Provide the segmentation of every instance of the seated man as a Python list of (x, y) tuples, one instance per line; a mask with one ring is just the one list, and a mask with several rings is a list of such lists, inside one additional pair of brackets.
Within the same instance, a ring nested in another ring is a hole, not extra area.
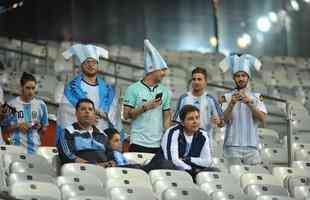
[(202, 129), (200, 129), (200, 117), (199, 110), (197, 107), (190, 105), (184, 105), (179, 113), (179, 117), (181, 121), (181, 124), (172, 127), (167, 130), (162, 139), (161, 144), (161, 149), (160, 154), (156, 155), (157, 159), (163, 159), (172, 161), (177, 168), (177, 169), (189, 171), (194, 176), (198, 171), (210, 169), (212, 161), (208, 133)]
[(77, 121), (70, 126), (65, 129), (60, 140), (60, 144), (58, 146), (60, 157), (63, 163), (77, 162), (78, 163), (91, 163), (98, 164), (104, 167), (115, 166), (114, 161), (108, 161), (107, 156), (108, 151), (106, 147), (107, 138), (105, 134), (95, 127), (96, 120), (94, 104), (90, 99), (80, 99), (76, 105), (76, 115)]

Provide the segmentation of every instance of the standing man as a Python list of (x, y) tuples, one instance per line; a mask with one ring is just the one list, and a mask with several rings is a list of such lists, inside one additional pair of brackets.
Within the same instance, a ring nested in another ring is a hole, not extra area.
[(11, 135), (11, 140), (13, 145), (20, 146), (25, 148), (29, 154), (35, 154), (38, 148), (41, 144), (41, 139), (48, 125), (48, 113), (46, 104), (42, 100), (35, 97), (36, 92), (37, 82), (34, 76), (28, 73), (24, 72), (20, 80), (21, 90), (21, 94), (15, 98), (10, 101), (9, 104), (11, 107), (16, 109), (16, 113), (9, 115), (8, 120), (7, 130)]
[(120, 117), (120, 113), (118, 109), (118, 101), (113, 88), (98, 76), (98, 71), (99, 57), (108, 58), (108, 51), (102, 48), (92, 45), (75, 44), (62, 54), (66, 60), (73, 57), (75, 65), (80, 66), (82, 73), (77, 76), (66, 85), (64, 90), (64, 94), (58, 110), (57, 123), (57, 132), (56, 141), (57, 145), (64, 128), (75, 122), (75, 106), (80, 99), (88, 98), (94, 102), (96, 115), (100, 116), (97, 123), (97, 127), (102, 130), (109, 127), (114, 126), (122, 133), (122, 126)]
[(144, 152), (155, 153), (159, 151), (161, 137), (164, 130), (170, 127), (171, 122), (170, 103), (170, 91), (160, 83), (166, 74), (168, 68), (166, 63), (157, 51), (148, 40), (144, 40), (144, 57), (145, 77), (141, 80), (129, 86), (126, 91), (124, 99), (124, 119), (132, 119), (130, 141), (131, 145), (130, 146), (129, 151), (134, 152)]
[(267, 111), (265, 106), (260, 97), (261, 95), (250, 90), (249, 81), (252, 77), (251, 71), (260, 69), (261, 63), (258, 59), (251, 55), (247, 54), (240, 55), (238, 54), (232, 54), (223, 60), (220, 64), (220, 68), (224, 71), (231, 70), (233, 75), (233, 79), (236, 85), (236, 89), (226, 94), (222, 97), (221, 101), (226, 102), (224, 114), (224, 119), (227, 124), (224, 143), (224, 157), (228, 160), (230, 164), (235, 164), (241, 162), (244, 164), (253, 165), (261, 163), (260, 155), (258, 149), (259, 140), (257, 128), (258, 128), (259, 122), (264, 124), (266, 119)]
[(178, 101), (177, 108), (174, 117), (174, 121), (180, 122), (179, 114), (181, 109), (185, 105), (192, 105), (196, 107), (200, 110), (200, 127), (204, 129), (208, 133), (210, 141), (210, 145), (212, 143), (213, 133), (213, 127), (224, 127), (223, 113), (220, 106), (217, 101), (217, 100), (207, 93), (206, 88), (208, 83), (207, 80), (207, 72), (204, 68), (198, 67), (192, 71), (192, 90), (185, 94), (181, 95)]

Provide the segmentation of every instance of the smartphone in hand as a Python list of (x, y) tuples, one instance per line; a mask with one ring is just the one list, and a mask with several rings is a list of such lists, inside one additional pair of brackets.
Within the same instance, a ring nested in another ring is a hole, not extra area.
[(159, 102), (162, 98), (163, 94), (162, 92), (157, 94), (156, 93), (155, 99), (159, 99)]

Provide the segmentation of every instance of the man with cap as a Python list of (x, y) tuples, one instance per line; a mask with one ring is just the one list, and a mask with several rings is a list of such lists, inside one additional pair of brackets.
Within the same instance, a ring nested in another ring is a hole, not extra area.
[(144, 59), (145, 75), (143, 79), (129, 86), (125, 92), (124, 101), (124, 119), (132, 119), (130, 141), (131, 145), (130, 146), (129, 151), (134, 152), (144, 152), (155, 153), (159, 151), (161, 137), (164, 130), (170, 127), (171, 122), (170, 103), (170, 91), (160, 83), (166, 74), (168, 68), (166, 63), (157, 51), (148, 40), (144, 40)]
[(206, 91), (207, 83), (207, 73), (206, 69), (200, 67), (196, 67), (192, 72), (192, 77), (191, 82), (192, 90), (180, 96), (178, 101), (177, 108), (173, 120), (179, 122), (181, 121), (179, 117), (180, 111), (184, 105), (192, 105), (196, 107), (200, 110), (200, 127), (204, 129), (208, 133), (209, 137), (209, 142), (211, 146), (213, 135), (213, 127), (223, 127), (224, 125), (223, 117), (223, 113), (221, 108), (217, 100), (213, 97)]
[(97, 122), (97, 127), (102, 130), (112, 126), (118, 129), (123, 134), (120, 113), (118, 109), (118, 101), (113, 88), (97, 75), (98, 73), (98, 69), (99, 57), (108, 58), (108, 51), (100, 47), (92, 45), (75, 44), (63, 53), (65, 59), (73, 58), (74, 64), (81, 67), (82, 73), (78, 75), (65, 86), (64, 94), (59, 107), (57, 119), (57, 130), (56, 143), (59, 144), (59, 140), (64, 128), (65, 128), (75, 122), (75, 106), (80, 99), (88, 98), (94, 102), (97, 116), (99, 116)]
[(244, 164), (253, 165), (261, 163), (260, 155), (258, 149), (258, 145), (259, 141), (257, 129), (260, 121), (263, 125), (266, 119), (267, 111), (265, 106), (261, 99), (261, 95), (259, 93), (255, 93), (250, 90), (249, 81), (252, 77), (252, 72), (254, 69), (259, 70), (261, 66), (261, 62), (253, 56), (248, 54), (232, 54), (227, 57), (220, 63), (220, 67), (224, 72), (230, 70), (232, 73), (234, 81), (236, 85), (236, 89), (226, 94), (221, 98), (221, 102), (225, 102), (224, 119), (227, 124), (224, 142), (224, 156), (230, 164), (240, 164), (240, 162)]

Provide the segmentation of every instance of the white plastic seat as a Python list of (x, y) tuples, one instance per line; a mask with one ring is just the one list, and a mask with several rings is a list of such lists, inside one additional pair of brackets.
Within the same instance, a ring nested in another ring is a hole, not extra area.
[(246, 187), (244, 192), (250, 196), (256, 198), (257, 196), (266, 195), (286, 196), (288, 196), (288, 192), (283, 187), (274, 185), (250, 185)]
[(156, 194), (157, 197), (160, 197), (165, 190), (171, 188), (197, 188), (199, 187), (192, 182), (186, 182), (182, 181), (178, 182), (173, 181), (161, 180), (157, 180), (153, 185), (153, 190)]
[(59, 168), (61, 163), (58, 155), (58, 151), (56, 147), (42, 146), (41, 145), (38, 149), (37, 154), (40, 155), (46, 159), (52, 166), (52, 168), (58, 171)]
[(28, 151), (24, 148), (20, 146), (10, 145), (0, 145), (0, 154), (14, 153), (17, 154), (26, 154), (27, 152)]
[(206, 182), (201, 185), (200, 184), (200, 189), (203, 191), (210, 197), (212, 196), (214, 192), (225, 191), (223, 192), (232, 193), (241, 193), (243, 192), (240, 186), (240, 185), (239, 181), (234, 181), (232, 184), (232, 181), (228, 182), (224, 181), (225, 182), (219, 181), (214, 181), (210, 182)]
[(46, 159), (41, 156), (37, 155), (32, 155), (21, 153), (17, 154), (13, 153), (7, 153), (2, 156), (3, 160), (3, 164), (5, 172), (8, 174), (11, 165), (16, 162), (20, 163), (29, 164), (27, 165), (31, 164), (35, 166), (40, 166), (38, 169), (37, 173), (48, 173), (53, 170), (52, 169), (48, 163)]
[(297, 199), (305, 199), (310, 197), (310, 186), (298, 186), (294, 188), (294, 190), (293, 197)]
[(259, 196), (255, 199), (258, 200), (294, 200), (294, 198), (292, 198), (284, 196), (267, 195), (262, 195), (260, 196)]
[(46, 168), (41, 167), (44, 166), (42, 162), (42, 166), (41, 163), (26, 162), (14, 161), (10, 166), (10, 173), (29, 173), (38, 174), (38, 173), (48, 174), (53, 177), (56, 177), (57, 175), (54, 170), (50, 167), (44, 167)]
[(103, 183), (100, 180), (100, 179), (95, 176), (91, 174), (89, 174), (87, 175), (64, 176), (58, 176), (56, 182), (58, 187), (60, 187), (63, 185), (69, 184), (86, 185), (90, 185), (99, 186), (103, 187)]
[(303, 170), (307, 170), (310, 171), (310, 161), (293, 161), (292, 166), (294, 168), (299, 168)]
[(285, 182), (285, 186), (291, 194), (292, 192), (293, 194), (295, 187), (304, 186), (310, 186), (310, 176), (291, 176), (290, 178), (289, 176)]
[(64, 176), (69, 176), (84, 175), (88, 175), (90, 174), (96, 176), (101, 180), (105, 180), (105, 175), (104, 177), (105, 169), (103, 167), (91, 164), (70, 163), (69, 163), (64, 165), (63, 165), (61, 169), (61, 175)]
[(141, 164), (142, 165), (146, 163), (144, 162), (151, 160), (154, 156), (156, 154), (151, 153), (147, 153), (131, 152), (128, 152), (124, 153), (124, 155), (128, 160), (131, 163), (137, 164)]
[(281, 181), (283, 188), (285, 185), (285, 181), (289, 178), (287, 177), (294, 176), (306, 176), (307, 172), (304, 170), (296, 168), (284, 167), (274, 167), (273, 170), (272, 174), (278, 179)]
[(18, 182), (12, 185), (9, 189), (9, 194), (14, 197), (18, 199), (34, 199), (36, 198), (41, 199), (60, 200), (61, 200), (61, 194), (59, 190), (56, 185), (49, 183), (33, 181), (28, 181), (26, 182)]
[(190, 174), (184, 171), (176, 170), (165, 170), (159, 169), (161, 170), (153, 170), (149, 172), (149, 176), (152, 184), (156, 182), (158, 180), (178, 181), (182, 181), (193, 182), (193, 180)]
[(212, 200), (250, 200), (254, 198), (251, 198), (247, 195), (240, 193), (230, 193), (222, 191), (217, 191), (219, 192), (214, 192), (212, 195)]
[(310, 160), (310, 149), (298, 149), (300, 150), (296, 150), (295, 153), (295, 160), (298, 161), (305, 161)]
[(219, 172), (201, 172), (196, 175), (196, 181), (198, 185), (202, 185), (203, 183), (210, 182), (228, 182), (232, 184), (236, 182), (237, 180), (239, 183), (239, 180), (237, 179), (231, 174)]
[(151, 189), (142, 188), (136, 187), (113, 187), (115, 188), (111, 188), (108, 192), (108, 196), (110, 200), (125, 200), (123, 199), (130, 200), (156, 200), (155, 194), (153, 193)]
[(62, 200), (68, 200), (69, 198), (78, 197), (97, 196), (101, 196), (105, 197), (106, 195), (104, 188), (99, 186), (87, 185), (70, 184), (66, 184), (61, 186)]
[(151, 190), (152, 189), (152, 185), (150, 184), (149, 180), (143, 180), (133, 176), (130, 176), (126, 177), (122, 177), (114, 178), (110, 178), (103, 182), (104, 186), (105, 189), (108, 190), (114, 187), (139, 187), (149, 189)]
[(7, 179), (8, 186), (10, 186), (16, 183), (22, 182), (31, 181), (43, 182), (50, 183), (54, 184), (55, 183), (55, 179), (51, 176), (47, 174), (42, 174), (24, 173), (11, 173)]
[(196, 188), (170, 188), (166, 190), (165, 190), (163, 194), (162, 195), (162, 200), (206, 200), (207, 198), (206, 194), (205, 194), (200, 190)]
[(269, 185), (282, 186), (282, 183), (276, 178), (273, 175), (269, 174), (250, 173), (249, 173), (248, 173), (241, 175), (241, 186), (244, 190), (247, 186), (252, 185)]
[(230, 168), (230, 170), (231, 174), (239, 180), (240, 180), (240, 178), (243, 174), (250, 173), (268, 174), (270, 174), (268, 170), (258, 165), (257, 166), (247, 165), (232, 165)]
[(216, 167), (217, 168), (222, 172), (228, 172), (228, 165), (227, 161), (223, 158), (219, 158), (215, 157), (213, 158), (212, 159), (212, 167)]
[(278, 148), (264, 148), (262, 151), (261, 155), (263, 160), (266, 161), (267, 161), (273, 164), (284, 164), (288, 163), (288, 156), (287, 151), (286, 149)]
[(109, 200), (105, 197), (99, 196), (83, 196), (81, 197), (72, 197), (67, 200)]

